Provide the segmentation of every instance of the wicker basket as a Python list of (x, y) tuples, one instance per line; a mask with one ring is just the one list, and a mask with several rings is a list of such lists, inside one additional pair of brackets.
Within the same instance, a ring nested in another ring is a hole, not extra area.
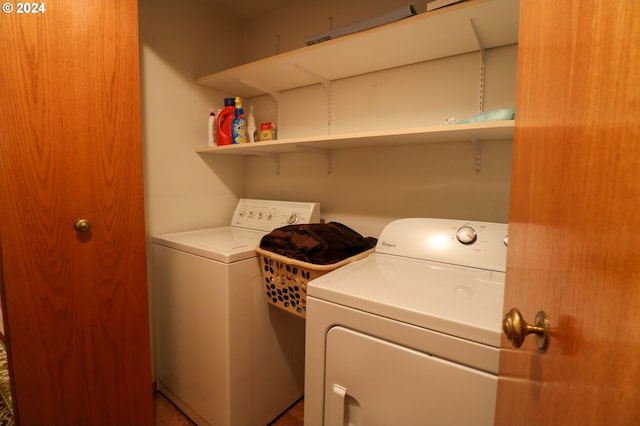
[(260, 257), (260, 262), (263, 280), (265, 287), (265, 297), (269, 303), (297, 316), (306, 318), (306, 299), (308, 282), (351, 262), (364, 258), (374, 252), (374, 248), (343, 260), (339, 262), (327, 265), (319, 265), (297, 260), (268, 251), (257, 246), (256, 250)]

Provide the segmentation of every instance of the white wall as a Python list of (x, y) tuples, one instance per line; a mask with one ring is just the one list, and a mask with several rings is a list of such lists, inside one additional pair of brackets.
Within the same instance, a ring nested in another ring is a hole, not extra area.
[(241, 62), (242, 52), (231, 43), (239, 34), (239, 26), (206, 2), (191, 0), (177, 2), (170, 0), (139, 0), (139, 12), (143, 139), (145, 184), (146, 223), (148, 235), (228, 224), (237, 200), (244, 192), (244, 161), (240, 158), (226, 158), (222, 160), (209, 156), (199, 156), (193, 149), (207, 144), (207, 119), (210, 108), (221, 108), (224, 94), (194, 84), (195, 78), (211, 71), (236, 65)]

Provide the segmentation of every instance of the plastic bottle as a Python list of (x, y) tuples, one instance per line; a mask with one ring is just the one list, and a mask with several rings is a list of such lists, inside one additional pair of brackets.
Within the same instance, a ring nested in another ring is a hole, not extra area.
[(220, 112), (217, 117), (217, 145), (228, 145), (233, 143), (232, 134), (232, 129), (235, 113), (235, 102), (234, 98), (225, 98), (224, 103), (225, 107)]
[(232, 131), (232, 140), (234, 144), (248, 143), (247, 132), (247, 126), (245, 117), (240, 97), (235, 97), (235, 114), (233, 122)]
[(253, 110), (253, 105), (250, 106), (249, 114), (247, 120), (247, 133), (248, 141), (250, 142), (254, 142), (258, 141), (257, 133), (257, 129)]
[(211, 110), (210, 113), (208, 123), (208, 146), (211, 147), (215, 146), (217, 141), (216, 142), (217, 125), (216, 118), (216, 114), (214, 110)]

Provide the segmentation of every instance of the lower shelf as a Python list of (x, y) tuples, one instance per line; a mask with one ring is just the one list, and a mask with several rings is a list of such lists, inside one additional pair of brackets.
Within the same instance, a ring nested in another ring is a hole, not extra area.
[(293, 138), (253, 143), (197, 148), (196, 153), (223, 155), (260, 155), (293, 152), (298, 152), (306, 150), (329, 150), (359, 148), (375, 146), (404, 145), (453, 142), (468, 140), (473, 141), (496, 140), (512, 140), (514, 133), (514, 120), (485, 122), (466, 124), (443, 125), (426, 127), (331, 135), (326, 135), (298, 138)]

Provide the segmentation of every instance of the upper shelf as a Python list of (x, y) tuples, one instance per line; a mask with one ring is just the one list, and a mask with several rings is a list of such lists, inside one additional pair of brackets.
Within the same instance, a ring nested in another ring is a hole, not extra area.
[(309, 150), (329, 150), (379, 146), (406, 145), (461, 141), (468, 140), (472, 141), (495, 140), (512, 140), (514, 133), (514, 120), (464, 124), (443, 125), (424, 127), (353, 133), (334, 135), (325, 135), (310, 137), (292, 138), (262, 142), (197, 148), (195, 152), (202, 153), (236, 155), (261, 155), (276, 154)]
[(295, 50), (212, 74), (196, 79), (196, 83), (238, 96), (247, 97), (277, 93), (281, 91), (421, 62), (474, 51), (518, 43), (519, 0), (471, 0), (462, 3), (411, 17), (386, 25)]

